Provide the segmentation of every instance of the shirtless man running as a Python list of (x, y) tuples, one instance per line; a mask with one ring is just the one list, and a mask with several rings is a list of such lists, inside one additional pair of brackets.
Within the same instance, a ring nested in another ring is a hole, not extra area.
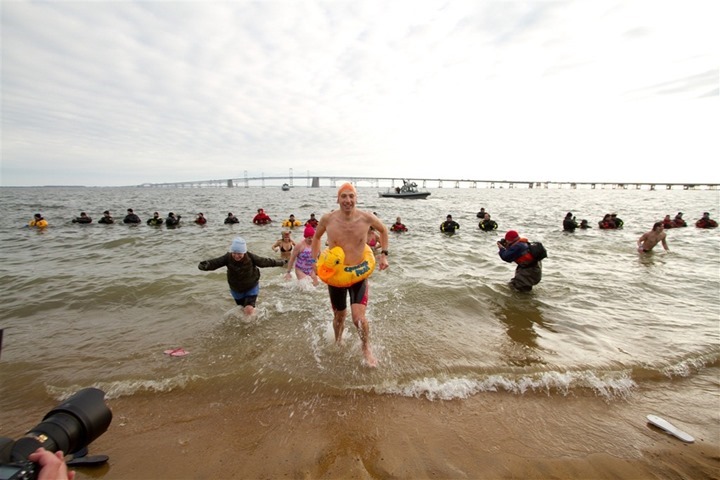
[(662, 222), (656, 222), (653, 226), (652, 230), (643, 234), (637, 241), (638, 250), (640, 253), (649, 252), (656, 246), (658, 242), (661, 242), (665, 251), (670, 252), (666, 240), (666, 235), (663, 224)]
[[(357, 193), (353, 185), (345, 182), (338, 190), (337, 202), (340, 208), (322, 216), (318, 224), (312, 243), (312, 258), (317, 259), (320, 253), (322, 235), (327, 234), (328, 248), (339, 246), (345, 251), (345, 265), (357, 265), (363, 261), (369, 227), (374, 227), (380, 236), (381, 252), (378, 257), (378, 264), (380, 271), (388, 268), (388, 253), (389, 237), (387, 228), (376, 215), (356, 209)], [(334, 313), (333, 324), (336, 343), (341, 344), (347, 310), (347, 296), (349, 292), (352, 321), (357, 328), (362, 342), (362, 349), (365, 360), (370, 367), (378, 365), (369, 345), (369, 324), (365, 315), (368, 299), (368, 287), (367, 278), (346, 288), (328, 286), (332, 308)]]

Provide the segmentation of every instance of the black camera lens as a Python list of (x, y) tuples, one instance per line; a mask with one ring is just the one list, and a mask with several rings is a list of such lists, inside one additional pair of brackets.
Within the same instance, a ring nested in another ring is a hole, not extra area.
[(76, 393), (46, 414), (42, 422), (32, 429), (23, 437), (16, 441), (12, 451), (12, 461), (23, 461), (38, 448), (42, 447), (49, 451), (54, 452), (62, 450), (66, 454), (71, 454), (80, 450), (103, 434), (110, 425), (112, 418), (112, 413), (104, 402), (105, 393), (101, 390), (94, 388), (86, 388)]

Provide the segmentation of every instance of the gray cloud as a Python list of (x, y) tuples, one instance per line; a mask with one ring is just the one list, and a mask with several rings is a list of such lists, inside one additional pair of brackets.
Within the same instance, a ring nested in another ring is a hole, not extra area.
[[(525, 161), (532, 153), (527, 142), (511, 143), (516, 138), (555, 138), (558, 130), (575, 128), (569, 120), (579, 98), (588, 103), (687, 95), (712, 99), (711, 50), (695, 39), (673, 54), (678, 65), (694, 61), (706, 73), (642, 76), (641, 68), (624, 78), (627, 59), (622, 49), (630, 45), (641, 53), (651, 52), (663, 28), (626, 20), (626, 1), (597, 9), (598, 21), (583, 2), (301, 2), (2, 2), (2, 185), (66, 183), (120, 185), (241, 175), (242, 170), (285, 173), (291, 168), (329, 173), (401, 175), (427, 168), (436, 176), (509, 175), (501, 161)], [(574, 147), (548, 145), (571, 157), (578, 155)], [(478, 158), (499, 159), (481, 166), (467, 160)]]

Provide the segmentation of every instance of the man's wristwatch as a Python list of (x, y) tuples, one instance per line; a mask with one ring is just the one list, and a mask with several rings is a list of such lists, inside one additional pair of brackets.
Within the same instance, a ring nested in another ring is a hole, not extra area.
[(381, 250), (381, 252), (380, 253), (386, 256), (390, 255), (389, 254), (388, 250)]

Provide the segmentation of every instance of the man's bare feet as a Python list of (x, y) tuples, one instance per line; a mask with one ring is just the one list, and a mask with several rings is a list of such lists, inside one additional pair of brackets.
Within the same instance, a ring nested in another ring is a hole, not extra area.
[(364, 348), (363, 351), (364, 357), (366, 362), (368, 366), (373, 368), (377, 367), (378, 361), (377, 363), (377, 359), (374, 356), (369, 348)]

